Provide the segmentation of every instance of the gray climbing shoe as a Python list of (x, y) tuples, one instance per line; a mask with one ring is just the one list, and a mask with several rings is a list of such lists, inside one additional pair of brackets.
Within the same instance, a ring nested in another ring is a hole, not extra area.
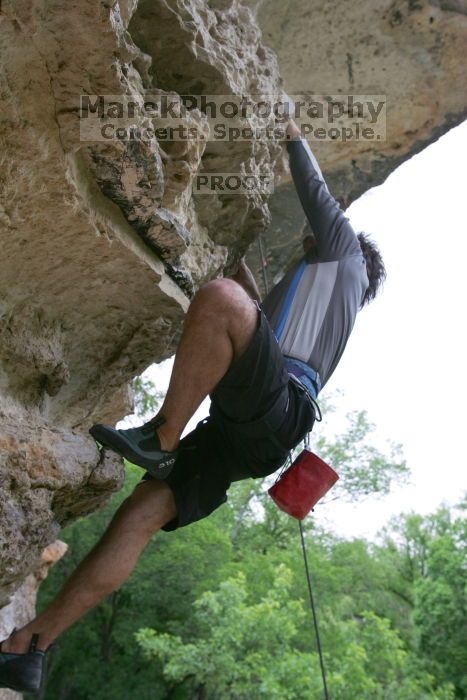
[(39, 634), (33, 634), (28, 652), (24, 653), (18, 653), (2, 652), (0, 643), (0, 688), (8, 688), (19, 692), (36, 693), (41, 690), (44, 682), (46, 671), (46, 655), (53, 645), (50, 645), (46, 651), (36, 650)]
[(162, 450), (156, 431), (156, 428), (164, 422), (164, 418), (156, 418), (139, 427), (119, 430), (103, 424), (95, 424), (89, 431), (93, 438), (104, 447), (110, 448), (131, 462), (143, 468), (157, 479), (165, 479), (170, 473), (177, 458), (178, 450), (172, 451)]

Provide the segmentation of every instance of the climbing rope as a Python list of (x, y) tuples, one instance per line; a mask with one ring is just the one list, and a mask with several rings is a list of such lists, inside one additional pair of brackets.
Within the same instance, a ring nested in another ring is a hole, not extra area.
[[(314, 628), (316, 639), (321, 671), (324, 696), (325, 700), (329, 700), (325, 668), (316, 610), (312, 588), (311, 577), (306, 548), (302, 520), (299, 520), (298, 522), (307, 583)], [(265, 256), (261, 235), (259, 235), (257, 240), (264, 286), (267, 295), (269, 291), (269, 287), (267, 269), (267, 260)], [(304, 439), (304, 448), (310, 448), (310, 437), (308, 432)], [(288, 457), (289, 466), (292, 464), (291, 452)]]
[(308, 588), (311, 609), (312, 611), (313, 622), (317, 644), (323, 685), (324, 696), (325, 700), (329, 700), (329, 696), (327, 686), (325, 669), (321, 643), (316, 611), (312, 590), (311, 579), (305, 543), (302, 521), (298, 520), (303, 555)]

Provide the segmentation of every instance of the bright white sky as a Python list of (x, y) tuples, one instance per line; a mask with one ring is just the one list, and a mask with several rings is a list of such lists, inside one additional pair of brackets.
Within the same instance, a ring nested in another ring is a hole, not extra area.
[[(373, 537), (392, 515), (411, 510), (421, 513), (432, 512), (442, 502), (454, 505), (467, 489), (467, 461), (465, 450), (467, 375), (463, 363), (467, 360), (466, 303), (467, 271), (467, 236), (464, 203), (467, 195), (465, 165), (467, 149), (467, 121), (402, 165), (381, 186), (371, 189), (346, 210), (354, 229), (367, 231), (379, 244), (385, 260), (388, 276), (383, 293), (357, 316), (355, 327), (339, 365), (326, 388), (326, 393), (341, 390), (343, 395), (334, 399), (338, 410), (326, 420), (329, 433), (343, 428), (346, 411), (364, 408), (377, 427), (375, 438), (383, 450), (388, 438), (403, 444), (405, 456), (412, 474), (412, 483), (382, 499), (371, 498), (357, 504), (332, 503), (316, 508), (314, 516), (322, 524), (347, 537), (360, 536)], [(172, 359), (148, 369), (147, 373), (161, 390), (167, 389)], [(209, 412), (206, 401), (186, 428), (190, 430)]]

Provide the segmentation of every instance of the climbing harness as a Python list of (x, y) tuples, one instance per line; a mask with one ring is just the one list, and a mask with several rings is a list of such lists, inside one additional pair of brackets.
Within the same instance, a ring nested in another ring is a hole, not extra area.
[[(312, 590), (311, 577), (306, 548), (302, 520), (303, 519), (292, 513), (288, 513), (294, 516), (298, 519), (299, 529), (306, 576), (314, 629), (315, 633), (322, 677), (324, 699), (329, 700), (324, 661), (314, 598)], [(277, 504), (277, 493), (281, 479), (286, 481), (288, 472), (290, 480), (290, 474), (298, 460), (306, 461), (310, 466), (309, 457), (306, 452), (324, 465), (324, 469), (320, 464), (319, 466), (323, 471), (323, 473), (330, 483), (318, 497), (314, 503), (337, 481), (338, 477), (333, 469), (310, 451), (310, 440), (309, 433), (305, 436), (304, 443), (304, 450), (293, 464), (290, 452), (288, 458), (285, 464), (289, 463), (289, 467), (281, 472), (278, 479), (272, 488), (276, 487), (275, 492), (275, 498), (271, 493), (271, 488), (269, 492)], [(265, 293), (268, 294), (269, 288), (267, 270), (267, 260), (264, 253), (263, 245), (261, 235), (258, 235), (258, 246)], [(308, 387), (308, 382), (304, 382), (303, 376), (297, 378), (296, 374), (294, 378), (303, 383), (309, 389), (313, 389), (313, 398), (315, 399), (320, 387), (316, 390), (315, 382)], [(313, 497), (317, 495), (317, 492), (323, 488), (323, 484), (321, 484), (321, 489), (313, 487), (313, 496), (308, 502), (308, 504), (313, 501)], [(297, 468), (303, 471), (304, 463), (300, 461)], [(302, 517), (306, 515), (313, 506), (312, 504)], [(319, 406), (313, 400), (313, 406)], [(311, 474), (312, 470), (304, 470)], [(310, 399), (311, 392), (307, 391)], [(301, 514), (304, 510), (302, 507)], [(321, 420), (321, 412), (320, 416), (319, 420)], [(305, 457), (301, 456), (305, 453)], [(294, 488), (295, 493), (297, 488)], [(317, 376), (319, 382), (319, 375)], [(289, 512), (289, 510), (284, 511)]]

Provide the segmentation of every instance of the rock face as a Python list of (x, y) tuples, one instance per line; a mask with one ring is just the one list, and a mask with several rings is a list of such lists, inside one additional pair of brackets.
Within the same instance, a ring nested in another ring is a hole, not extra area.
[[(64, 524), (101, 506), (123, 481), (122, 463), (114, 454), (100, 454), (86, 432), (94, 421), (114, 422), (130, 410), (129, 381), (152, 362), (172, 355), (182, 320), (194, 290), (230, 264), (270, 219), (265, 197), (254, 193), (232, 197), (192, 195), (192, 179), (208, 160), (211, 170), (262, 168), (273, 173), (282, 148), (275, 143), (210, 144), (200, 138), (208, 129), (206, 117), (198, 110), (183, 110), (182, 121), (201, 135), (188, 142), (127, 141), (93, 142), (80, 140), (80, 95), (127, 95), (143, 101), (148, 93), (162, 95), (194, 87), (207, 93), (277, 92), (280, 79), (275, 54), (261, 43), (261, 34), (249, 8), (238, 3), (150, 2), (91, 0), (3, 0), (0, 13), (1, 181), (0, 219), (2, 252), (0, 270), (0, 608), (35, 567), (43, 551)], [(136, 126), (148, 126), (146, 117), (137, 117)]]
[[(350, 200), (370, 186), (381, 182), (394, 167), (460, 120), (465, 113), (462, 42), (466, 31), (465, 3), (403, 0), (322, 3), (301, 0), (240, 3), (228, 0), (2, 0), (0, 11), (0, 192), (1, 259), (0, 266), (0, 607), (35, 568), (42, 552), (65, 523), (100, 506), (123, 481), (123, 468), (116, 456), (99, 453), (86, 431), (95, 420), (114, 422), (130, 410), (129, 380), (151, 364), (172, 355), (190, 298), (202, 282), (229, 271), (258, 234), (268, 230), (275, 269), (279, 269), (289, 254), (280, 241), (297, 235), (302, 216), (288, 179), (281, 145), (270, 141), (215, 142), (206, 139), (210, 129), (205, 112), (182, 105), (180, 122), (196, 136), (188, 141), (134, 140), (84, 140), (80, 131), (80, 95), (123, 95), (142, 102), (150, 95), (207, 94), (279, 94), (282, 74), (287, 92), (388, 94), (388, 140), (380, 143), (323, 144), (316, 150), (335, 193)], [(274, 173), (282, 182), (270, 199), (261, 192), (194, 194), (192, 186), (197, 173)], [(139, 130), (158, 126), (158, 118), (136, 115), (132, 124)]]
[(387, 98), (387, 138), (375, 148), (369, 148), (368, 142), (352, 140), (345, 143), (315, 142), (314, 149), (320, 161), (326, 164), (326, 174), (336, 191), (350, 202), (371, 186), (379, 184), (407, 157), (416, 153), (466, 116), (467, 93), (463, 55), (467, 38), (467, 2), (442, 0), (360, 0), (350, 3), (340, 0), (331, 3), (299, 0), (256, 2), (252, 0), (252, 5), (263, 32), (264, 41), (276, 50), (283, 79), (288, 93), (375, 95), (384, 94)]
[[(405, 160), (420, 151), (467, 117), (467, 91), (464, 54), (467, 43), (467, 0), (367, 0), (323, 2), (319, 0), (248, 0), (263, 33), (263, 40), (276, 51), (284, 84), (289, 95), (387, 95), (387, 139), (372, 146), (367, 142), (353, 140), (345, 143), (329, 141), (311, 143), (332, 191), (347, 205), (371, 187), (382, 183), (391, 172)], [(276, 190), (269, 203), (272, 216), (268, 239), (272, 241), (271, 264), (274, 274), (284, 262), (283, 247), (290, 243), (290, 231), (299, 232), (303, 219), (302, 211), (290, 181)]]

